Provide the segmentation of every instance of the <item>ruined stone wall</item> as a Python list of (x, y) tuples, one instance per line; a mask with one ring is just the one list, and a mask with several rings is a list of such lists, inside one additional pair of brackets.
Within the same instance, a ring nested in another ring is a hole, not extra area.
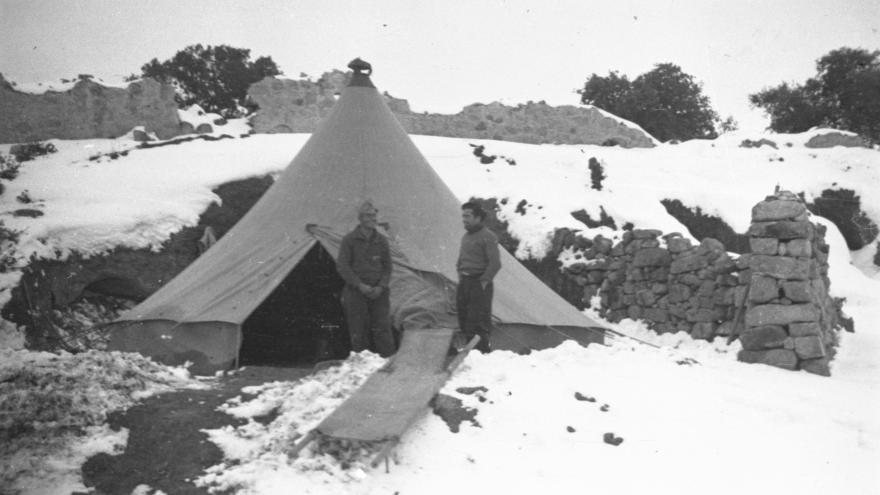
[(106, 87), (87, 79), (79, 80), (71, 90), (63, 92), (49, 91), (43, 94), (30, 94), (17, 91), (0, 76), (0, 143), (17, 143), (50, 139), (73, 139), (114, 138), (125, 134), (138, 126), (144, 126), (148, 133), (154, 133), (161, 139), (166, 139), (182, 134), (173, 88), (150, 79), (145, 79), (132, 83), (125, 89)]
[(562, 281), (552, 281), (555, 286), (564, 288), (563, 297), (581, 307), (589, 307), (599, 295), (598, 313), (613, 322), (626, 318), (641, 319), (657, 333), (684, 331), (695, 338), (709, 340), (717, 336), (740, 339), (743, 349), (737, 357), (742, 361), (830, 375), (829, 365), (837, 340), (836, 330), (840, 322), (840, 310), (829, 293), (828, 246), (824, 240), (825, 228), (810, 223), (804, 202), (791, 192), (780, 192), (757, 204), (752, 211), (752, 223), (749, 233), (750, 252), (733, 260), (719, 241), (706, 237), (698, 247), (677, 233), (662, 236), (658, 230), (634, 230), (626, 233), (617, 245), (600, 235), (589, 241), (571, 232), (557, 233), (554, 254), (568, 250), (580, 259), (561, 270)]
[[(515, 107), (506, 106), (499, 103), (469, 105), (455, 115), (413, 113), (405, 99), (397, 99), (385, 94), (385, 100), (405, 130), (411, 134), (482, 139), (490, 139), (532, 143), (617, 145), (624, 147), (654, 147), (652, 139), (643, 131), (629, 126), (590, 107), (561, 106), (554, 107), (542, 102), (522, 104)], [(259, 110), (251, 119), (251, 124), (256, 133), (299, 132), (312, 132), (322, 118), (326, 116), (346, 82), (347, 74), (336, 71), (325, 75), (317, 82), (267, 78), (250, 86), (248, 93), (249, 100), (258, 106)]]
[(698, 247), (679, 234), (662, 236), (665, 246), (661, 246), (661, 231), (655, 230), (634, 230), (626, 233), (617, 245), (599, 235), (591, 241), (591, 246), (583, 252), (583, 262), (575, 262), (564, 269), (564, 273), (574, 281), (583, 304), (588, 307), (594, 296), (599, 295), (599, 311), (607, 320), (618, 321), (627, 318), (644, 320), (648, 326), (659, 333), (684, 331), (696, 338), (707, 339), (732, 333), (736, 310), (735, 299), (739, 268), (720, 242), (707, 237)]

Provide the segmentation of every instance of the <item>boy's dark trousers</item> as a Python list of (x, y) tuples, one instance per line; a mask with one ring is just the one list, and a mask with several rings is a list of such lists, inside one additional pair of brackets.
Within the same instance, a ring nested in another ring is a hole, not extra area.
[(491, 311), (493, 292), (493, 285), (490, 281), (484, 289), (478, 276), (462, 275), (459, 281), (456, 297), (459, 327), (469, 341), (475, 334), (481, 338), (476, 347), (480, 352), (488, 353), (490, 349), (489, 344), (489, 338), (491, 331)]

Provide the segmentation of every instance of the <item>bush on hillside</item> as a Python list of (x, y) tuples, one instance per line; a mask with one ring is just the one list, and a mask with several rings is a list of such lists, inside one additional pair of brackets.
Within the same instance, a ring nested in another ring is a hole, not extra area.
[(280, 71), (276, 63), (269, 57), (260, 57), (254, 61), (250, 61), (250, 50), (223, 45), (215, 46), (197, 44), (189, 46), (175, 54), (171, 59), (161, 62), (155, 58), (141, 67), (143, 77), (151, 77), (160, 81), (176, 85), (179, 90), (177, 97), (178, 102), (183, 108), (197, 103), (207, 112), (218, 113), (227, 118), (241, 117), (248, 87), (252, 84), (266, 77), (279, 75)]
[(594, 157), (589, 158), (589, 166), (591, 181), (591, 188), (598, 191), (602, 191), (602, 181), (607, 177), (604, 173), (604, 169), (599, 161)]
[[(11, 180), (15, 179), (18, 175), (20, 164), (15, 158), (14, 156), (6, 156), (0, 153), (0, 179)], [(0, 193), (1, 195), (4, 189), (1, 183), (0, 186)]]
[(722, 243), (727, 251), (741, 254), (750, 252), (748, 236), (736, 233), (729, 225), (720, 218), (705, 214), (700, 207), (688, 208), (679, 199), (662, 199), (661, 203), (669, 214), (685, 226), (693, 237), (700, 241), (706, 238), (716, 239)]
[(57, 148), (51, 142), (29, 142), (31, 143), (18, 144), (14, 145), (10, 148), (9, 152), (19, 163), (32, 160), (37, 157), (46, 155), (57, 152)]
[[(596, 106), (639, 125), (660, 141), (683, 140), (717, 137), (716, 124), (720, 127), (722, 123), (716, 112), (712, 109), (708, 97), (702, 94), (702, 85), (695, 81), (694, 77), (682, 71), (679, 66), (669, 63), (656, 64), (654, 69), (639, 76), (631, 82), (613, 70), (606, 78), (593, 73), (579, 92), (582, 103)], [(736, 126), (731, 117), (724, 121), (726, 128)]]
[(880, 52), (843, 47), (832, 51), (816, 61), (816, 75), (803, 83), (790, 85), (786, 83), (749, 95), (749, 100), (752, 106), (763, 109), (771, 118), (770, 129), (779, 132), (803, 132), (817, 126), (828, 127), (855, 132), (875, 143), (880, 143)]
[(862, 211), (860, 197), (856, 195), (854, 191), (846, 189), (827, 189), (822, 191), (821, 196), (814, 199), (814, 203), (807, 203), (808, 210), (813, 214), (826, 218), (835, 224), (843, 236), (850, 250), (859, 250), (876, 239), (880, 231), (877, 224)]
[(4, 223), (0, 220), (0, 273), (6, 273), (12, 270), (17, 265), (16, 249), (19, 238), (19, 232), (6, 227)]

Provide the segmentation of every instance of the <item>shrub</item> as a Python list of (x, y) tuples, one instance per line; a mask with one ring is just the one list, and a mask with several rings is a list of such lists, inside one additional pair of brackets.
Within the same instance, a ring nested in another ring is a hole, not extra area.
[(6, 273), (16, 266), (17, 260), (16, 254), (17, 252), (16, 248), (19, 238), (19, 232), (7, 228), (4, 223), (0, 220), (0, 273)]
[[(16, 160), (14, 156), (5, 156), (0, 153), (0, 179), (11, 180), (15, 179), (19, 173), (20, 164), (18, 160)], [(1, 184), (0, 186), (0, 194), (3, 190)]]
[(625, 75), (621, 76), (612, 70), (606, 78), (593, 73), (579, 92), (582, 103), (596, 106), (639, 125), (655, 138), (665, 142), (673, 139), (684, 140), (699, 138), (715, 138), (718, 134), (714, 126), (722, 121), (712, 108), (708, 97), (702, 93), (702, 85), (676, 65), (668, 63), (655, 65), (653, 70), (639, 76), (631, 82)]
[(719, 240), (728, 251), (741, 254), (750, 252), (748, 236), (736, 233), (728, 224), (718, 217), (704, 214), (700, 207), (688, 208), (680, 201), (676, 199), (664, 199), (660, 201), (667, 212), (686, 227), (693, 237), (701, 241), (707, 237)]
[(855, 132), (875, 143), (880, 142), (880, 51), (872, 51), (844, 47), (831, 51), (816, 61), (816, 76), (808, 79), (802, 84), (783, 83), (778, 86), (765, 89), (748, 97), (752, 106), (763, 109), (771, 118), (770, 129), (779, 132), (802, 132), (816, 126), (823, 126)]
[(10, 154), (14, 156), (19, 163), (31, 160), (39, 156), (43, 156), (48, 154), (58, 152), (54, 144), (47, 142), (43, 143), (39, 142), (30, 142), (32, 143), (19, 144), (15, 145), (10, 148)]
[(608, 176), (604, 176), (604, 170), (601, 164), (594, 156), (589, 159), (589, 167), (592, 185), (592, 189), (600, 191), (602, 190), (602, 180)]
[(241, 116), (240, 105), (244, 103), (248, 86), (266, 77), (280, 75), (280, 70), (271, 57), (260, 57), (253, 62), (250, 58), (250, 50), (223, 45), (215, 46), (197, 44), (189, 46), (175, 54), (173, 58), (160, 63), (156, 58), (141, 67), (143, 77), (151, 77), (160, 81), (173, 84), (181, 89), (177, 97), (180, 107), (187, 107), (193, 104), (198, 104), (207, 112), (219, 113), (223, 116), (229, 118)]
[(826, 189), (812, 204), (808, 203), (807, 207), (812, 213), (826, 218), (835, 224), (843, 236), (850, 250), (858, 250), (873, 241), (878, 236), (878, 226), (860, 209), (860, 197), (856, 195), (854, 191), (846, 189)]

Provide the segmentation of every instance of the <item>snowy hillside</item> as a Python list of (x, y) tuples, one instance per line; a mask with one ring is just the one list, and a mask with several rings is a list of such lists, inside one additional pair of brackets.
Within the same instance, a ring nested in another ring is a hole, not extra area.
[[(308, 431), (357, 384), (340, 382), (333, 369), (300, 382), (277, 382), (260, 387), (224, 408), (230, 414), (248, 418), (277, 407), (281, 415), (267, 425), (253, 420), (241, 427), (209, 432), (210, 438), (224, 450), (227, 459), (196, 482), (206, 487), (235, 489), (237, 493), (422, 493), (529, 492), (629, 494), (658, 490), (662, 493), (880, 493), (880, 319), (880, 268), (872, 264), (877, 242), (851, 254), (833, 224), (814, 217), (829, 226), (831, 293), (847, 299), (843, 310), (855, 319), (855, 334), (843, 333), (830, 378), (736, 362), (737, 343), (693, 341), (681, 334), (656, 336), (631, 319), (610, 327), (655, 344), (657, 348), (618, 338), (608, 347), (567, 345), (522, 357), (504, 352), (471, 356), (443, 391), (477, 411), (474, 424), (465, 421), (456, 434), (436, 415), (426, 415), (403, 440), (389, 474), (357, 463), (345, 470), (336, 460), (307, 451), (296, 461), (284, 455), (286, 444), (278, 441)], [(863, 211), (877, 223), (880, 219), (880, 151), (862, 148), (807, 148), (803, 144), (820, 130), (798, 135), (726, 135), (714, 141), (695, 141), (646, 149), (567, 145), (535, 145), (413, 135), (415, 144), (458, 197), (503, 198), (500, 215), (520, 242), (518, 256), (543, 257), (554, 228), (578, 229), (585, 236), (621, 237), (607, 227), (588, 229), (570, 213), (582, 209), (597, 219), (601, 208), (618, 223), (687, 234), (687, 229), (667, 213), (660, 201), (669, 198), (719, 217), (740, 233), (748, 229), (751, 207), (778, 186), (815, 199), (826, 188), (848, 188), (861, 197)], [(6, 181), (0, 204), (4, 226), (20, 232), (14, 255), (22, 267), (31, 256), (63, 257), (72, 252), (98, 254), (117, 246), (157, 248), (181, 227), (195, 225), (201, 212), (217, 197), (211, 189), (230, 180), (281, 172), (309, 136), (282, 134), (193, 141), (141, 150), (129, 136), (114, 140), (52, 141), (58, 152), (23, 163), (16, 178)], [(345, 364), (353, 377), (364, 377), (382, 361), (366, 352)], [(21, 272), (0, 273), (0, 304), (7, 302)], [(591, 188), (589, 158), (598, 159), (606, 175), (601, 192)], [(22, 336), (7, 324), (0, 332), (0, 347), (21, 346)], [(32, 353), (4, 351), (0, 371), (29, 357)], [(778, 145), (744, 149), (739, 143), (765, 137)], [(475, 144), (498, 159), (485, 164), (474, 154)], [(40, 217), (11, 215), (22, 207), (41, 211)], [(617, 447), (602, 441), (607, 432), (624, 439)], [(486, 387), (475, 395), (459, 392), (459, 387)], [(53, 493), (68, 493), (78, 485), (72, 481)], [(8, 154), (10, 145), (0, 145), (0, 153)], [(76, 465), (57, 468), (76, 473)], [(118, 449), (119, 438), (106, 442)], [(577, 393), (596, 402), (575, 399)], [(25, 193), (31, 203), (17, 200)]]

